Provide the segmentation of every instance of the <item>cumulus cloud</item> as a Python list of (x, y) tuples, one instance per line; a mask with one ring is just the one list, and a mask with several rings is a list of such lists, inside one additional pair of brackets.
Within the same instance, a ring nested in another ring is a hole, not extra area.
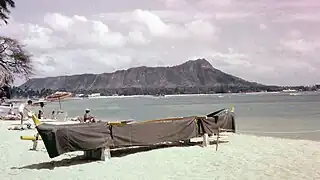
[(169, 26), (162, 21), (159, 17), (149, 11), (143, 10), (138, 9), (133, 12), (133, 16), (135, 20), (147, 26), (147, 27), (152, 35), (158, 36), (158, 35), (160, 36), (169, 32)]
[(316, 53), (317, 50), (320, 49), (320, 39), (319, 37), (315, 37), (311, 39), (306, 39), (302, 33), (302, 32), (296, 30), (292, 30), (288, 35), (281, 39), (280, 40), (280, 47), (284, 48), (285, 49), (300, 53), (310, 54), (311, 53)]
[(320, 43), (318, 41), (314, 42), (314, 41), (309, 42), (303, 39), (295, 39), (291, 40), (292, 39), (288, 40), (280, 40), (281, 45), (285, 46), (284, 47), (289, 49), (295, 51), (303, 53), (310, 53), (315, 51), (316, 50), (320, 48)]
[(150, 42), (150, 40), (149, 40), (145, 37), (141, 31), (135, 31), (137, 30), (129, 32), (128, 37), (130, 42), (136, 45), (144, 45)]
[[(311, 84), (319, 82), (320, 75), (316, 71), (320, 64), (318, 60), (319, 54), (319, 31), (317, 11), (306, 3), (286, 1), (257, 1), (253, 2), (246, 0), (239, 1), (229, 0), (202, 0), (198, 1), (180, 0), (160, 0), (154, 1), (138, 0), (133, 3), (124, 4), (120, 6), (119, 2), (112, 1), (114, 9), (106, 11), (109, 1), (101, 1), (94, 9), (86, 3), (75, 3), (80, 7), (75, 7), (71, 1), (65, 5), (71, 8), (62, 7), (53, 2), (49, 2), (35, 12), (31, 9), (16, 9), (9, 25), (1, 27), (0, 34), (17, 38), (25, 44), (34, 57), (37, 76), (50, 76), (85, 73), (102, 73), (141, 65), (152, 66), (163, 65), (161, 66), (175, 65), (194, 58), (206, 58), (217, 68), (249, 80), (270, 84)], [(309, 0), (316, 7), (320, 5), (319, 1)], [(294, 73), (300, 77), (287, 79)], [(298, 5), (304, 8), (298, 9)]]
[[(44, 17), (44, 22), (49, 25), (49, 27), (53, 29), (53, 30), (60, 31), (68, 31), (68, 28), (74, 23), (72, 18), (68, 17), (65, 16), (59, 13), (47, 13)], [(76, 19), (78, 20), (78, 18), (73, 18)], [(74, 16), (77, 17), (79, 16)]]
[(204, 40), (206, 39), (213, 40), (214, 35), (215, 37), (215, 32), (216, 32), (215, 28), (211, 23), (203, 21), (204, 20), (195, 20), (197, 21), (193, 21), (185, 25), (188, 30), (195, 38), (199, 38)]

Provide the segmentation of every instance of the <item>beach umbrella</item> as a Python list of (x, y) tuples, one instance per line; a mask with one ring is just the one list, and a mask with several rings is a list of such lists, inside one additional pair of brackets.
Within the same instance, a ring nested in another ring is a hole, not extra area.
[(61, 100), (68, 98), (72, 96), (72, 93), (68, 92), (58, 92), (60, 91), (56, 92), (46, 97), (45, 96), (45, 100), (51, 102), (58, 101), (59, 103), (60, 110), (62, 109), (61, 104)]

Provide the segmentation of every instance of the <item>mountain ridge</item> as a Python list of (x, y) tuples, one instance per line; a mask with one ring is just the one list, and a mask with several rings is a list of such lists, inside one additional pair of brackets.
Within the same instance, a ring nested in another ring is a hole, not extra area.
[(262, 85), (254, 82), (250, 82), (222, 71), (213, 67), (206, 59), (198, 59), (194, 60), (189, 60), (181, 64), (172, 66), (151, 67), (143, 66), (134, 67), (126, 69), (113, 71), (115, 72), (97, 74), (89, 73), (53, 77), (37, 78), (32, 78), (19, 87), (27, 87), (34, 90), (39, 90), (44, 88), (56, 90), (61, 89), (69, 90), (70, 91), (82, 89), (106, 89), (129, 88), (172, 88), (184, 86), (189, 87), (209, 87), (222, 85), (237, 86), (253, 86)]

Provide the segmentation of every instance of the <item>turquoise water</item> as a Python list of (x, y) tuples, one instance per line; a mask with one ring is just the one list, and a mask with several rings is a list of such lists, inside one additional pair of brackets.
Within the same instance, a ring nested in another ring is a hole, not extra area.
[[(85, 108), (90, 108), (93, 115), (102, 120), (117, 120), (128, 119), (143, 120), (170, 117), (175, 117), (199, 115), (204, 115), (222, 108), (228, 108), (234, 105), (236, 114), (236, 121), (238, 132), (261, 135), (300, 139), (320, 140), (320, 92), (314, 92), (312, 93), (305, 93), (299, 96), (291, 96), (288, 94), (237, 94), (178, 96), (154, 97), (149, 96), (139, 97), (123, 97), (92, 99), (81, 99), (67, 100), (62, 103), (62, 107), (71, 117), (78, 116), (82, 116)], [(47, 105), (45, 110), (46, 114), (59, 107), (58, 103), (53, 103)], [(303, 131), (314, 131), (318, 129), (318, 132), (300, 132)], [(301, 131), (298, 133), (288, 133), (293, 131)]]

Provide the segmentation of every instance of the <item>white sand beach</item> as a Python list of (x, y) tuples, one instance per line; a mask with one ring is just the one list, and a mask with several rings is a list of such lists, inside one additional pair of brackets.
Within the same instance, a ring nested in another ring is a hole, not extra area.
[(32, 146), (31, 141), (24, 141), (20, 140), (20, 135), (33, 135), (35, 130), (16, 131), (7, 129), (10, 124), (15, 124), (19, 122), (8, 122), (0, 121), (1, 142), (0, 147), (0, 172), (2, 180), (15, 179), (31, 180), (42, 179), (62, 179), (66, 180), (85, 179), (126, 179), (130, 180), (137, 179), (159, 179), (163, 180), (174, 179), (188, 179), (192, 180), (201, 179), (267, 179), (313, 180), (320, 179), (320, 142), (303, 140), (294, 140), (265, 137), (260, 137), (236, 134), (228, 137), (229, 142), (219, 144), (219, 150), (215, 152), (215, 145), (205, 148), (197, 146), (187, 147), (175, 147), (159, 149), (127, 155), (120, 157), (114, 157), (105, 161), (84, 163), (83, 161), (69, 160), (61, 160), (70, 158), (83, 153), (81, 152), (66, 154), (54, 159), (50, 159), (41, 141), (38, 151), (29, 151)]

